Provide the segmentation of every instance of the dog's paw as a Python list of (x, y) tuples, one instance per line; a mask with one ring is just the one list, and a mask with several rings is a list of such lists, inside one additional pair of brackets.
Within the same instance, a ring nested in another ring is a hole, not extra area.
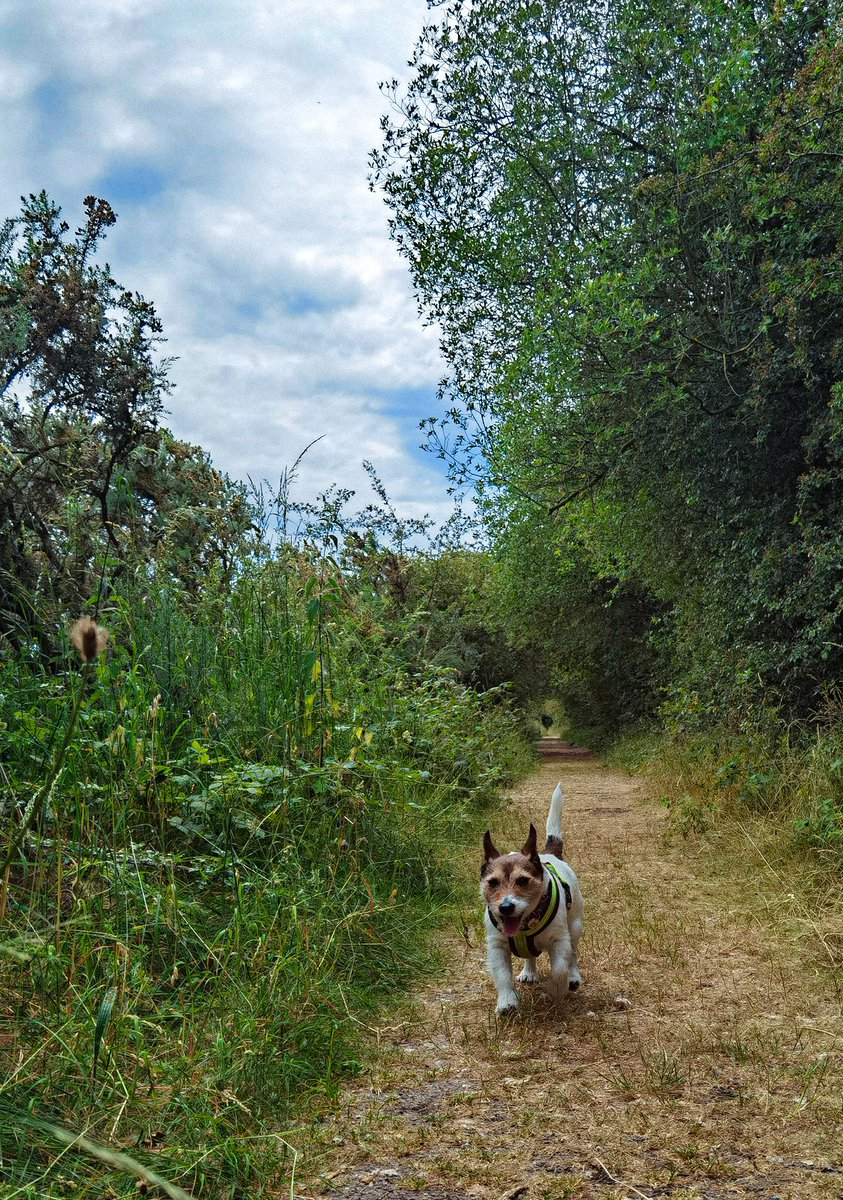
[(567, 973), (564, 975), (553, 976), (548, 980), (547, 989), (547, 994), (549, 999), (553, 1002), (557, 1003), (563, 1000), (569, 989), (569, 981)]
[(526, 964), (517, 978), (517, 981), (521, 983), (532, 984), (539, 982), (539, 974), (535, 967), (530, 964)]
[(496, 1013), (501, 1016), (514, 1014), (519, 1007), (519, 999), (516, 991), (512, 990), (499, 995), (496, 1009)]
[(568, 990), (573, 992), (578, 990), (580, 987), (582, 982), (579, 970), (577, 968), (573, 968), (569, 975)]

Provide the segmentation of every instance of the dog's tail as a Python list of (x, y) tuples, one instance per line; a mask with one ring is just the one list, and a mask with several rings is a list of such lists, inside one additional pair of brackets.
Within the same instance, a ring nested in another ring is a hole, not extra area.
[(564, 846), (562, 819), (564, 804), (564, 797), (561, 783), (558, 783), (554, 791), (551, 800), (546, 826), (547, 837), (544, 852), (562, 858)]

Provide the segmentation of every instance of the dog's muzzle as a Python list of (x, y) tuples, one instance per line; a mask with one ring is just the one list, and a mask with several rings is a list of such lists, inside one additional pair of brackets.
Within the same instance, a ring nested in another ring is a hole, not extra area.
[(502, 931), (507, 937), (513, 937), (520, 931), (521, 925), (521, 916), (517, 911), (517, 905), (513, 900), (506, 898), (498, 906), (498, 915), (501, 923)]

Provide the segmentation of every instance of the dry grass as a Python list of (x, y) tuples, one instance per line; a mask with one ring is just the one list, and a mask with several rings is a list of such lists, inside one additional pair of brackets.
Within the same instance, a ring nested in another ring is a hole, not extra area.
[[(448, 977), (422, 993), (398, 1025), (377, 1032), (381, 1049), (371, 1074), (347, 1090), (338, 1109), (323, 1122), (311, 1153), (303, 1196), (333, 1190), (346, 1200), (448, 1200), (462, 1196), (534, 1198), (720, 1200), (729, 1197), (836, 1200), (843, 1196), (843, 1063), (840, 994), (833, 976), (843, 942), (840, 906), (816, 905), (814, 894), (789, 872), (757, 829), (736, 827), (713, 840), (668, 838), (664, 811), (643, 798), (639, 782), (589, 762), (544, 765), (516, 794), (494, 827), (502, 843), (519, 844), (528, 819), (543, 821), (552, 785), (561, 773), (565, 784), (567, 845), (586, 894), (587, 912), (582, 954), (584, 989), (557, 1012), (537, 993), (526, 997), (520, 1017), (505, 1023), (495, 1019), (492, 987), (485, 977), (479, 904), (447, 933)], [(466, 877), (475, 875), (480, 852), (465, 859)]]

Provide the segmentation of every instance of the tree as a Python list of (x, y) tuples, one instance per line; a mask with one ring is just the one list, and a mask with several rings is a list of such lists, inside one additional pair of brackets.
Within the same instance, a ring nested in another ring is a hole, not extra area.
[[(208, 564), (204, 546), (243, 537), (251, 522), (242, 492), (213, 470), (202, 453), (179, 442), (158, 426), (167, 392), (166, 363), (159, 358), (162, 328), (153, 306), (137, 294), (121, 288), (95, 256), (115, 216), (107, 201), (87, 197), (84, 222), (72, 235), (57, 206), (42, 193), (25, 201), (20, 218), (4, 223), (0, 238), (0, 636), (17, 646), (33, 639), (51, 653), (58, 622), (116, 579), (132, 554), (148, 561), (154, 547), (181, 538), (179, 571), (184, 572), (186, 555), (195, 581)], [(201, 528), (200, 513), (219, 525), (215, 533)]]
[[(673, 624), (674, 685), (694, 683), (710, 709), (738, 703), (762, 681), (802, 712), (815, 702), (818, 685), (837, 667), (836, 588), (829, 553), (823, 586), (812, 588), (817, 554), (793, 538), (805, 511), (807, 477), (827, 492), (836, 480), (829, 409), (839, 377), (839, 152), (839, 58), (828, 4), (729, 5), (702, 0), (680, 6), (501, 0), (493, 5), (449, 4), (421, 37), (407, 93), (391, 88), (396, 115), (384, 118), (384, 143), (374, 160), (374, 177), (393, 211), (393, 234), (410, 262), (421, 307), (442, 325), (451, 372), (443, 390), (451, 411), (427, 423), (433, 449), (451, 461), (456, 480), (478, 479), (498, 530), (541, 524), (546, 538), (561, 550), (575, 532), (584, 571), (646, 604), (663, 631)], [(811, 593), (811, 611), (798, 611), (795, 599)], [(809, 469), (818, 453), (826, 474)]]

